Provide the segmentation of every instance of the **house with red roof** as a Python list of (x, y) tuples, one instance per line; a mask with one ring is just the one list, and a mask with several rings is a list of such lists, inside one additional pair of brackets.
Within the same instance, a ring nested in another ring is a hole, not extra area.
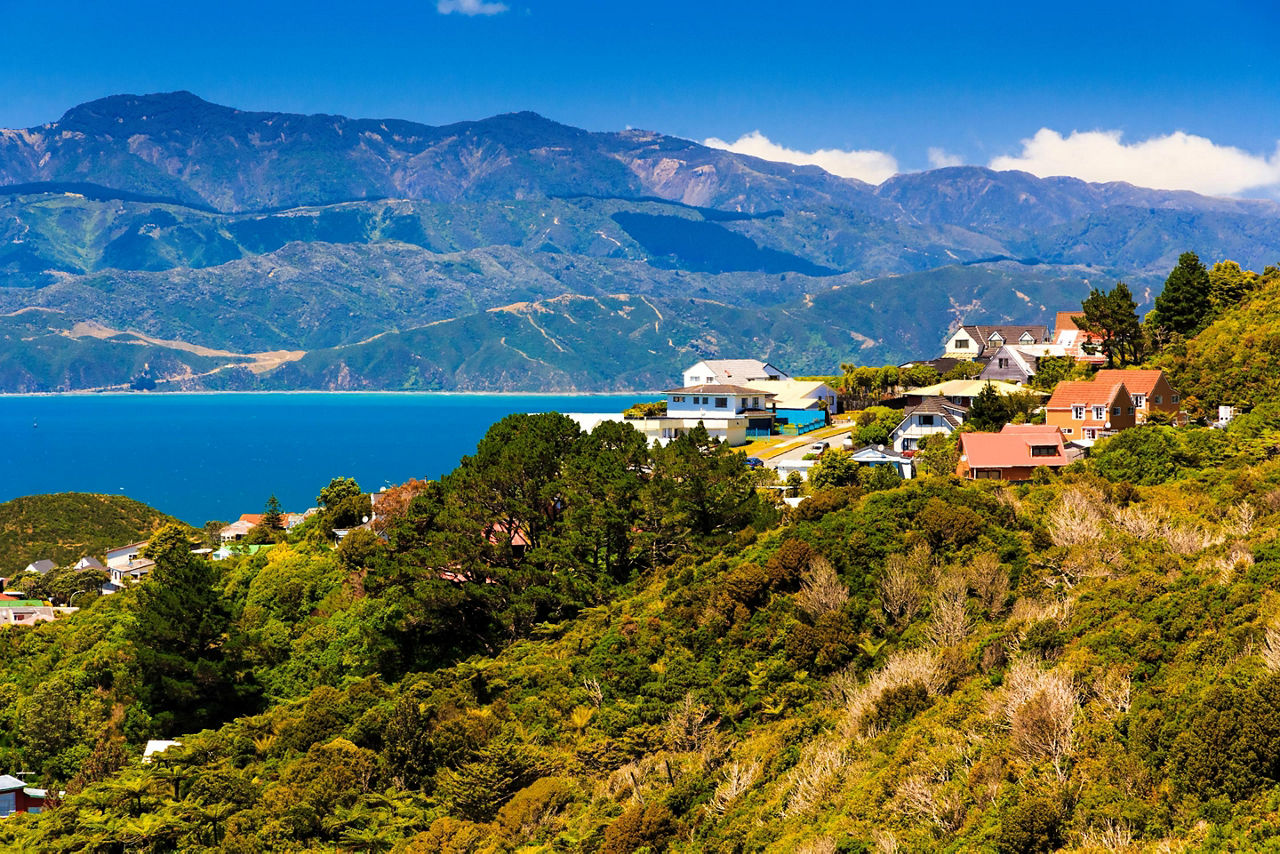
[(18, 812), (40, 813), (44, 809), (47, 796), (47, 790), (27, 786), (24, 781), (12, 775), (5, 774), (0, 776), (0, 819)]
[(1176, 419), (1180, 409), (1180, 396), (1170, 383), (1162, 369), (1107, 369), (1098, 371), (1092, 381), (1107, 384), (1123, 383), (1131, 396), (1138, 424), (1145, 422), (1152, 411), (1160, 411)]
[(1054, 334), (1051, 342), (1064, 348), (1067, 354), (1079, 362), (1086, 362), (1097, 365), (1105, 364), (1107, 359), (1100, 349), (1101, 339), (1097, 336), (1079, 329), (1074, 318), (1083, 316), (1083, 311), (1061, 311), (1056, 313)]
[(1133, 398), (1124, 382), (1095, 381), (1069, 381), (1059, 383), (1045, 406), (1047, 424), (1059, 428), (1068, 441), (1090, 441), (1112, 435), (1118, 431), (1132, 427), (1137, 423)]
[(962, 433), (959, 437), (960, 458), (956, 470), (957, 476), (968, 479), (989, 479), (1016, 482), (1030, 480), (1035, 470), (1041, 466), (1056, 469), (1075, 461), (1077, 455), (1067, 450), (1061, 430), (1051, 425), (1022, 425), (1008, 424), (998, 433)]

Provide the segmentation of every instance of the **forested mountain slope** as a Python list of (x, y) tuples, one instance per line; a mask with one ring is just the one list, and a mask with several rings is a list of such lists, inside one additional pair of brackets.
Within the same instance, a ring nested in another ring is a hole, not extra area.
[[(563, 323), (577, 322), (568, 296), (654, 300), (658, 312), (709, 333), (672, 337), (668, 349), (629, 339), (621, 364), (652, 365), (652, 372), (673, 376), (694, 353), (698, 358), (798, 350), (790, 369), (813, 372), (846, 360), (874, 363), (932, 356), (948, 327), (957, 321), (1050, 320), (1080, 290), (1126, 278), (1140, 297), (1191, 247), (1207, 257), (1230, 257), (1254, 269), (1280, 255), (1280, 212), (1273, 203), (1214, 198), (963, 166), (894, 177), (877, 188), (816, 169), (762, 161), (647, 131), (587, 132), (526, 112), (438, 127), (402, 121), (247, 112), (205, 102), (190, 93), (118, 95), (70, 109), (60, 120), (36, 128), (0, 131), (0, 316), (36, 307), (54, 310), (34, 361), (16, 354), (32, 336), (5, 336), (0, 362), (32, 362), (27, 370), (0, 367), (0, 391), (115, 387), (139, 380), (183, 387), (509, 388), (501, 378), (521, 377), (528, 390), (616, 388), (649, 375), (649, 368), (633, 370), (624, 381), (611, 366), (593, 375), (565, 376), (564, 366), (531, 367), (523, 346), (505, 347), (485, 312), (519, 303), (539, 303)], [(339, 384), (334, 373), (302, 366), (276, 372), (278, 360), (255, 360), (254, 353), (289, 351), (326, 366), (345, 358), (325, 351), (355, 345), (386, 331), (412, 331), (445, 320), (487, 335), (474, 347), (493, 352), (481, 375), (425, 339), (413, 353), (418, 371), (356, 367), (377, 357), (351, 359)], [(786, 316), (850, 283), (870, 283), (869, 295), (846, 312), (803, 319), (824, 344), (811, 352), (797, 346)], [(918, 275), (911, 285), (919, 299), (938, 307), (922, 317), (874, 297), (889, 277)], [(732, 324), (742, 315), (761, 315), (762, 330), (745, 341)], [(109, 345), (94, 344), (97, 371), (77, 370), (91, 336)], [(1008, 287), (983, 289), (986, 268), (995, 264)], [(600, 354), (572, 348), (566, 365), (592, 363)], [(109, 340), (80, 324), (149, 337)], [(222, 361), (197, 362), (216, 350)], [(227, 367), (255, 363), (251, 373)]]
[[(474, 455), (439, 483), (408, 483), (379, 503), (381, 538), (360, 532), (330, 551), (324, 529), (360, 512), (353, 485), (335, 480), (315, 526), (258, 555), (214, 564), (191, 559), (180, 531), (159, 535), (153, 579), (48, 626), (1, 633), (12, 689), (3, 696), (0, 758), (69, 793), (56, 809), (0, 824), (7, 845), (19, 850), (438, 851), (848, 851), (1265, 850), (1280, 834), (1272, 805), (1280, 786), (1279, 463), (1262, 452), (1280, 442), (1280, 415), (1264, 406), (1224, 431), (1152, 426), (1128, 431), (1085, 463), (1021, 486), (929, 476), (906, 484), (878, 475), (820, 491), (783, 517), (759, 496), (737, 455), (695, 434), (651, 452), (630, 428), (607, 424), (584, 436), (559, 416), (513, 416), (496, 425)], [(150, 766), (137, 761), (145, 738), (180, 736), (184, 744)], [(1139, 454), (1145, 486), (1124, 473)]]

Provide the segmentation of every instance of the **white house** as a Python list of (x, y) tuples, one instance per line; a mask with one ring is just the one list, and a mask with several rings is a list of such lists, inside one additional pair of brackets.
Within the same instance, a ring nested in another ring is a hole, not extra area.
[(106, 555), (109, 580), (101, 589), (104, 594), (116, 592), (128, 584), (138, 582), (150, 573), (155, 564), (153, 560), (142, 556), (142, 550), (149, 544), (146, 540), (109, 550)]
[(222, 544), (239, 541), (244, 538), (254, 526), (254, 523), (248, 520), (241, 519), (222, 528), (219, 533), (220, 541)]
[(973, 359), (989, 357), (1006, 344), (1027, 345), (1045, 343), (1049, 342), (1049, 332), (1045, 326), (979, 325), (962, 325), (949, 335), (944, 346), (944, 358)]
[(890, 434), (893, 450), (900, 453), (917, 449), (921, 439), (929, 435), (954, 433), (962, 424), (967, 413), (966, 407), (953, 403), (942, 397), (930, 397), (924, 399), (921, 403), (906, 410), (903, 418)]
[(24, 571), (31, 573), (37, 573), (41, 575), (45, 575), (56, 568), (56, 564), (52, 560), (46, 559), (41, 559), (32, 562), (27, 565)]
[(667, 391), (667, 411), (665, 415), (631, 418), (618, 415), (594, 413), (568, 413), (583, 431), (589, 431), (603, 421), (617, 421), (629, 424), (646, 436), (651, 444), (664, 444), (687, 433), (701, 424), (711, 438), (736, 446), (746, 444), (749, 430), (768, 433), (773, 423), (772, 394), (756, 389), (732, 385), (700, 384)]
[(792, 379), (785, 372), (768, 363), (753, 359), (734, 359), (730, 360), (707, 360), (698, 362), (683, 372), (683, 385), (687, 387), (704, 384), (733, 385), (746, 385), (754, 381), (775, 381)]
[(107, 550), (106, 557), (107, 569), (124, 567), (131, 563), (140, 559), (142, 550), (149, 544), (146, 540)]
[(880, 465), (887, 465), (892, 466), (902, 479), (911, 479), (913, 475), (913, 465), (911, 460), (889, 448), (882, 446), (867, 445), (852, 452), (850, 456), (853, 461), (861, 465), (875, 466)]

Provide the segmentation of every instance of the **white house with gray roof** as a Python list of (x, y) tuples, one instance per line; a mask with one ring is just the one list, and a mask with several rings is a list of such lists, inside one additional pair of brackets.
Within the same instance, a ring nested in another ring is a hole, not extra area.
[(688, 387), (699, 385), (742, 385), (753, 381), (790, 380), (791, 378), (787, 373), (769, 363), (754, 359), (733, 359), (729, 360), (703, 360), (683, 371), (683, 386)]

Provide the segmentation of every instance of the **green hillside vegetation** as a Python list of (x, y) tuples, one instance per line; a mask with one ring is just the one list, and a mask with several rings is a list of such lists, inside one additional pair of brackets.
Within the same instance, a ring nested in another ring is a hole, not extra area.
[(107, 549), (140, 541), (162, 526), (178, 522), (171, 517), (138, 501), (123, 496), (85, 493), (60, 493), (58, 494), (25, 496), (0, 504), (0, 573), (10, 576), (34, 560), (49, 559), (61, 566), (73, 562), (86, 555), (103, 558)]
[[(16, 850), (281, 851), (849, 851), (1262, 850), (1280, 836), (1273, 804), (1280, 790), (1280, 458), (1280, 410), (1260, 408), (1223, 431), (1148, 425), (1101, 444), (1093, 460), (1020, 486), (929, 476), (913, 481), (856, 476), (818, 491), (795, 511), (775, 510), (737, 454), (696, 434), (651, 451), (630, 427), (606, 424), (585, 435), (560, 416), (514, 416), (496, 424), (471, 458), (439, 482), (397, 487), (380, 504), (380, 536), (357, 531), (333, 551), (322, 533), (347, 513), (345, 481), (329, 486), (322, 516), (268, 552), (212, 564), (191, 557), (180, 529), (156, 537), (158, 571), (139, 588), (99, 600), (67, 620), (1, 633), (9, 677), (0, 708), (0, 760), (68, 793), (56, 809), (0, 824), (5, 844)], [(147, 767), (137, 760), (145, 738), (178, 737), (184, 742)]]

